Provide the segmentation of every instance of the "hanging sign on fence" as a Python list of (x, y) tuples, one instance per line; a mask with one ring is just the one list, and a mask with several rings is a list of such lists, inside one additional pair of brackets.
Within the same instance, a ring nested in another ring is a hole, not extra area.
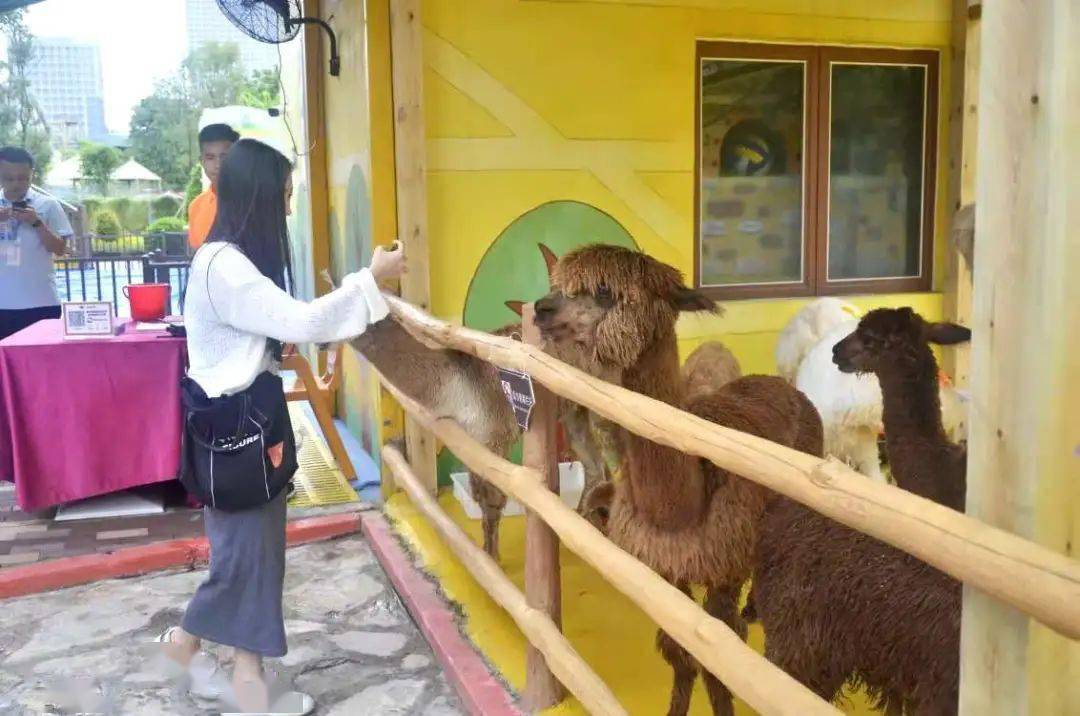
[(498, 371), (503, 392), (514, 411), (516, 422), (524, 430), (528, 430), (531, 415), (535, 402), (535, 393), (530, 374), (501, 368)]

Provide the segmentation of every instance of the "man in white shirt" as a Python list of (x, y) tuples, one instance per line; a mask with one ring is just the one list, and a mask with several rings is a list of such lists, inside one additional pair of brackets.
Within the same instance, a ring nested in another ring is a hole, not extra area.
[(63, 255), (73, 231), (62, 206), (56, 200), (31, 188), (34, 160), (30, 153), (20, 147), (0, 147), (0, 340), (44, 319), (60, 317), (60, 302), (56, 287), (53, 257)]

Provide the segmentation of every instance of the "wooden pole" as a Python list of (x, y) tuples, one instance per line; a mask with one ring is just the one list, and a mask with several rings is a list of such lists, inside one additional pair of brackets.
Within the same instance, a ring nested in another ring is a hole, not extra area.
[(518, 466), (492, 453), (483, 445), (472, 438), (453, 420), (436, 418), (429, 410), (383, 378), (383, 383), (409, 413), (447, 445), (473, 471), (483, 476), (545, 521), (567, 547), (588, 563), (610, 583), (638, 606), (707, 669), (758, 712), (766, 716), (813, 716), (819, 714), (838, 715), (838, 711), (752, 649), (723, 622), (707, 614), (696, 602), (609, 540), (548, 488), (537, 471), (526, 466)]
[[(1016, 607), (1070, 638), (1080, 638), (1080, 563), (1062, 553), (1066, 550), (1052, 550), (895, 487), (871, 480), (835, 460), (825, 460), (705, 420), (664, 403), (590, 376), (529, 345), (443, 322), (392, 296), (387, 297), (393, 316), (439, 343), (499, 365), (529, 372), (534, 381), (649, 440), (711, 461), (720, 467), (777, 491), (835, 520), (907, 552), (966, 583)], [(1043, 313), (1043, 320), (1054, 322), (1045, 329), (1058, 340), (1075, 337), (1075, 331), (1064, 330), (1060, 322), (1069, 312)], [(1064, 437), (1056, 449), (1065, 447)]]
[[(525, 569), (525, 589), (529, 606), (549, 616), (554, 624), (561, 629), (561, 575), (558, 538), (544, 520), (532, 510), (528, 510), (526, 516)], [(530, 427), (523, 435), (523, 463), (541, 475), (543, 485), (557, 496), (560, 490), (556, 441), (556, 405), (554, 396), (540, 384), (534, 384), (535, 398)], [(542, 653), (535, 645), (527, 649), (527, 675), (524, 702), (529, 711), (540, 711), (559, 703), (565, 696), (561, 685), (549, 669)], [(523, 306), (522, 320), (523, 338), (527, 344), (538, 346), (541, 340), (539, 330), (535, 325), (533, 304)]]
[[(968, 514), (1066, 554), (1076, 554), (1080, 543), (1080, 281), (1076, 275), (1080, 262), (1080, 185), (1076, 174), (1080, 159), (1080, 62), (1075, 39), (1080, 35), (1080, 6), (1067, 0), (986, 2), (981, 11), (982, 60), (979, 75), (979, 119), (972, 361), (972, 403), (968, 461)], [(1080, 714), (1080, 645), (1050, 633), (1016, 610), (995, 601), (980, 589), (966, 588), (963, 613), (960, 711), (961, 715)], [(1041, 586), (1022, 584), (1023, 589), (1040, 590)]]
[[(950, 221), (944, 293), (945, 318), (966, 326), (971, 326), (972, 296), (972, 268), (953, 244), (952, 233), (955, 229), (958, 210), (974, 203), (977, 126), (978, 70), (980, 59), (979, 17), (969, 6), (970, 0), (953, 0), (952, 24), (950, 132), (949, 139), (949, 176), (947, 196), (947, 210)], [(943, 367), (959, 387), (968, 388), (970, 369), (970, 344), (964, 343), (943, 350)]]
[[(394, 106), (394, 134), (398, 236), (404, 247), (408, 260), (408, 272), (401, 280), (402, 296), (409, 302), (428, 309), (430, 289), (426, 181), (426, 148), (423, 106), (423, 56), (420, 0), (390, 0), (392, 83)], [(405, 427), (407, 451), (412, 464), (433, 494), (437, 491), (436, 448), (434, 441), (413, 422), (407, 419)]]
[(427, 493), (399, 451), (392, 447), (383, 447), (383, 459), (395, 475), (396, 480), (409, 495), (414, 505), (427, 519), (446, 544), (481, 586), (514, 620), (531, 644), (530, 649), (539, 652), (558, 678), (592, 715), (625, 716), (626, 712), (608, 688), (576, 651), (547, 613), (532, 606), (494, 560), (473, 543), (465, 532), (441, 509), (435, 499)]

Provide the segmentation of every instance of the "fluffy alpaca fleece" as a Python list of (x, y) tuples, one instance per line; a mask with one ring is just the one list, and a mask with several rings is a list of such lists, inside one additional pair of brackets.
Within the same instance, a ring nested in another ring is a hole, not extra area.
[[(698, 346), (687, 359), (681, 370), (684, 393), (684, 405), (705, 397), (741, 377), (741, 369), (733, 353), (719, 341), (709, 341)], [(615, 490), (610, 478), (607, 482), (586, 486), (578, 511), (597, 528), (607, 533), (611, 506)], [(605, 434), (605, 452), (608, 456), (610, 473), (613, 477), (621, 474), (621, 455), (614, 444), (618, 439), (617, 425), (604, 421), (609, 429)], [(618, 461), (618, 466), (612, 468), (610, 462)]]
[(710, 341), (702, 344), (692, 352), (682, 367), (682, 379), (687, 402), (709, 394), (742, 376), (740, 365), (734, 355), (722, 342)]
[(778, 374), (791, 384), (795, 384), (796, 375), (800, 366), (808, 353), (830, 329), (839, 324), (859, 319), (860, 312), (854, 305), (834, 297), (823, 297), (808, 303), (787, 323), (778, 336), (775, 354)]
[[(831, 520), (786, 498), (778, 498), (767, 511), (757, 556), (751, 605), (766, 628), (766, 657), (827, 700), (835, 700), (845, 682), (863, 686), (887, 712), (942, 716), (956, 714), (958, 687), (961, 584), (918, 559)], [(885, 433), (893, 472), (899, 486), (957, 510), (964, 508), (966, 450), (948, 440), (941, 421), (936, 362), (927, 342), (953, 343), (968, 339), (968, 330), (951, 324), (928, 324), (909, 309), (884, 309), (868, 313), (855, 332), (835, 346), (836, 363), (846, 371), (874, 371), (883, 388)]]
[[(706, 586), (705, 610), (745, 636), (745, 626), (735, 607), (741, 586), (749, 573), (761, 516), (770, 493), (762, 487), (677, 451), (621, 431), (624, 478), (592, 495), (598, 502), (611, 501), (607, 524), (610, 538), (685, 592), (694, 583)], [(679, 311), (716, 311), (714, 303), (683, 285), (680, 272), (643, 254), (612, 246), (591, 246), (564, 256), (554, 270), (552, 293), (536, 304), (537, 320), (548, 352), (591, 374), (668, 403), (682, 406), (684, 395), (676, 348), (675, 323)], [(781, 378), (752, 375), (734, 381), (712, 393), (696, 397), (686, 408), (708, 419), (821, 455), (821, 423), (811, 403)], [(669, 715), (685, 714), (699, 667), (685, 650), (661, 631), (656, 643), (675, 673)], [(715, 677), (702, 673), (715, 714), (732, 714), (731, 694)]]
[[(388, 319), (375, 324), (350, 343), (392, 383), (440, 417), (448, 417), (457, 421), (469, 435), (497, 454), (505, 456), (520, 434), (511, 409), (500, 386), (496, 367), (459, 351), (430, 348), (422, 344), (395, 321)], [(507, 498), (499, 489), (470, 472), (470, 491), (483, 513), (484, 549), (495, 559), (499, 558), (498, 526)], [(518, 327), (509, 327), (497, 333), (508, 336), (519, 331)]]

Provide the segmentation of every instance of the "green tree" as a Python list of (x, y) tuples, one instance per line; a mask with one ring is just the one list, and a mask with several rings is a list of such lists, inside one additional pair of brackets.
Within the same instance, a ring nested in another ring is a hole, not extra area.
[(13, 144), (27, 149), (35, 158), (38, 176), (42, 176), (47, 173), (52, 156), (49, 131), (42, 112), (31, 91), (31, 84), (27, 76), (27, 69), (34, 56), (33, 36), (25, 25), (22, 9), (0, 14), (0, 33), (4, 36), (7, 46), (7, 59), (0, 63), (0, 144)]
[(122, 156), (117, 150), (109, 146), (87, 142), (82, 144), (79, 155), (82, 176), (104, 195), (108, 195), (109, 186), (112, 174), (122, 164)]
[(153, 94), (138, 103), (133, 113), (130, 126), (130, 151), (136, 160), (160, 176), (167, 187), (175, 190), (184, 186), (196, 157), (196, 133), (198, 114), (185, 98), (173, 95), (171, 87), (160, 85)]
[(180, 189), (188, 182), (192, 166), (198, 161), (197, 124), (202, 109), (230, 105), (275, 106), (279, 84), (276, 71), (259, 72), (249, 76), (245, 75), (236, 43), (212, 43), (211, 41), (187, 57), (175, 75), (159, 83), (152, 94), (139, 102), (133, 114), (130, 127), (131, 151), (135, 159), (162, 177), (168, 188)]
[(265, 109), (279, 106), (281, 102), (281, 90), (280, 71), (277, 67), (270, 70), (257, 70), (251, 74), (246, 85), (239, 95), (239, 103), (250, 107)]
[(237, 104), (240, 96), (248, 84), (248, 79), (245, 75), (237, 43), (208, 42), (190, 55), (183, 62), (177, 80), (180, 86), (178, 90), (188, 97), (192, 106), (199, 109)]

